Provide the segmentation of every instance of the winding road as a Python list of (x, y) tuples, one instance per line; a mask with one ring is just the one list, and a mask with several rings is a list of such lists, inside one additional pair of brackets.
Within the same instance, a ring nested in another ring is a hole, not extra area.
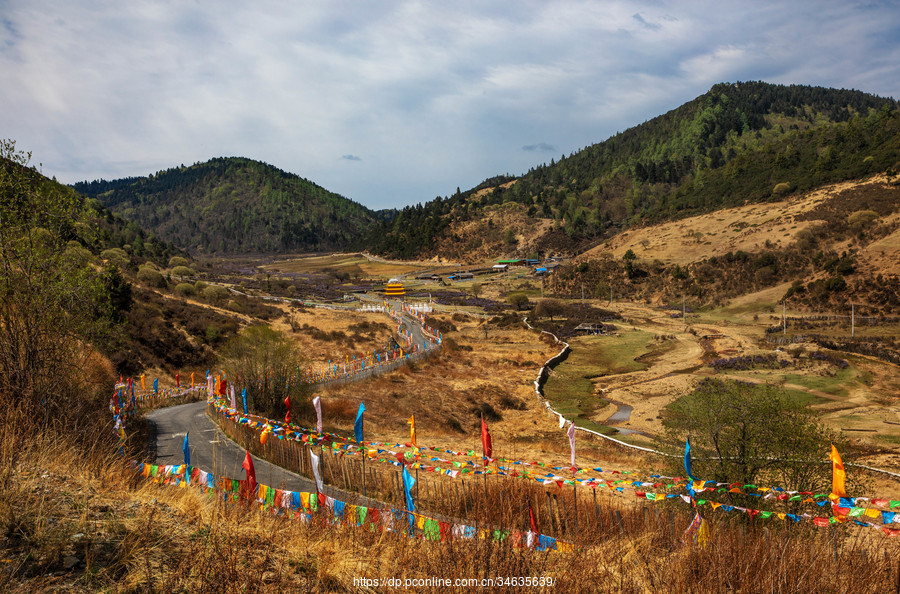
[[(151, 440), (151, 451), (155, 449), (157, 464), (183, 464), (182, 448), (185, 436), (189, 432), (189, 445), (191, 465), (220, 476), (235, 479), (246, 479), (242, 464), (246, 451), (226, 436), (206, 413), (207, 405), (205, 401), (152, 410), (146, 417), (154, 429)], [(288, 490), (315, 492), (315, 485), (313, 481), (253, 456), (257, 482)]]
[[(154, 410), (145, 415), (152, 428), (148, 449), (158, 465), (175, 465), (183, 463), (183, 446), (185, 435), (188, 435), (191, 465), (212, 473), (216, 476), (237, 479), (246, 479), (242, 464), (247, 451), (226, 436), (208, 415), (206, 401), (202, 401)], [(273, 487), (295, 491), (316, 492), (314, 481), (253, 456), (257, 482)], [(410, 331), (414, 342), (421, 345), (427, 339), (417, 319), (406, 312), (401, 312), (401, 318), (404, 328)], [(379, 502), (361, 497), (358, 493), (343, 491), (326, 484), (323, 489), (326, 495), (348, 501), (356, 501), (368, 506)], [(379, 368), (370, 368), (354, 375), (353, 380), (369, 378)], [(402, 311), (399, 302), (390, 304), (398, 311)]]

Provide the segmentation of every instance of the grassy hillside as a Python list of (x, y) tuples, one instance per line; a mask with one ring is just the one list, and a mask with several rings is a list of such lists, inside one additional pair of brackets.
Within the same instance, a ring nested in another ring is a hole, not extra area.
[[(534, 169), (519, 178), (498, 177), (473, 190), (402, 211), (371, 240), (381, 253), (404, 256), (443, 253), (465, 221), (477, 220), (488, 207), (513, 202), (529, 219), (553, 221), (545, 241), (534, 241), (521, 248), (574, 253), (586, 244), (624, 229), (752, 202), (764, 202), (823, 185), (896, 169), (900, 163), (900, 115), (896, 101), (854, 91), (750, 82), (715, 85), (709, 92), (669, 112), (587, 148)], [(506, 254), (523, 250), (512, 241), (505, 248)]]
[(778, 299), (788, 296), (793, 304), (820, 310), (847, 309), (850, 302), (869, 306), (879, 314), (894, 314), (900, 310), (900, 253), (897, 248), (900, 231), (900, 184), (882, 176), (858, 183), (838, 184), (783, 201), (737, 207), (623, 232), (561, 267), (549, 283), (559, 293), (576, 295), (583, 284), (589, 294), (604, 297), (612, 286), (617, 297), (666, 304), (686, 296), (693, 305), (721, 305), (737, 296), (783, 285)]
[(375, 221), (375, 214), (361, 205), (326, 190), (307, 180), (263, 163), (242, 158), (217, 158), (204, 163), (172, 168), (147, 177), (77, 183), (74, 187), (80, 192), (98, 199), (111, 210), (191, 252), (239, 254), (328, 250), (355, 247), (363, 233)]

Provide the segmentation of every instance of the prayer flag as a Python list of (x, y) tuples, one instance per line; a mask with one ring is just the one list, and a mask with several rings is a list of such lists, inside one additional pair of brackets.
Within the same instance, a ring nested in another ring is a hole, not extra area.
[(694, 518), (685, 531), (682, 536), (682, 542), (687, 542), (692, 532), (697, 529), (701, 526), (703, 520), (699, 513), (700, 512), (696, 512)]
[(236, 396), (234, 384), (232, 383), (229, 387), (230, 401), (231, 409), (236, 410)]
[(284, 401), (287, 411), (285, 417), (285, 423), (290, 423), (291, 421), (291, 405), (289, 397), (287, 395)]
[(570, 452), (571, 466), (574, 471), (575, 467), (575, 425), (572, 421), (567, 433), (569, 439), (570, 447)]
[(831, 449), (831, 454), (828, 456), (832, 463), (833, 475), (833, 485), (832, 494), (838, 497), (847, 497), (845, 487), (845, 472), (841, 457), (836, 447), (832, 444)]
[(416, 482), (414, 478), (410, 474), (405, 466), (402, 467), (402, 479), (406, 501), (407, 511), (411, 512), (415, 512), (415, 506), (412, 494), (412, 488)]
[(254, 493), (256, 490), (256, 486), (255, 471), (251, 455), (249, 451), (247, 451), (241, 467), (246, 471), (246, 483), (248, 493)]
[(180, 373), (177, 372), (175, 377), (176, 381), (176, 387), (179, 387), (180, 389)]
[(159, 390), (158, 385), (158, 378), (155, 378), (153, 384), (154, 393), (157, 394), (158, 394)]
[(322, 479), (319, 472), (319, 468), (320, 460), (318, 456), (310, 449), (310, 457), (312, 465), (314, 477), (316, 484), (317, 492), (321, 493), (324, 492), (323, 483)]
[(189, 433), (186, 433), (184, 440), (183, 445), (184, 465), (189, 466), (190, 464), (189, 438), (188, 437)]
[(364, 404), (361, 401), (358, 411), (354, 426), (355, 440), (360, 444), (363, 440), (363, 414), (365, 410)]
[(693, 476), (691, 466), (690, 447), (689, 438), (687, 438), (686, 441), (684, 460), (684, 465), (686, 472), (687, 476), (692, 480), (696, 482), (698, 480)]
[(481, 433), (483, 449), (483, 454), (484, 458), (490, 459), (492, 455), (492, 446), (491, 437), (487, 426), (482, 416), (481, 423)]
[(247, 406), (247, 389), (243, 387), (242, 391), (242, 395), (243, 409), (245, 415), (246, 415), (248, 411)]
[(529, 504), (530, 528), (531, 532), (536, 534), (540, 533), (534, 513), (531, 505)]
[(411, 441), (412, 447), (417, 448), (416, 440), (416, 436), (415, 425), (414, 415), (411, 416), (408, 422), (410, 426), (411, 437)]

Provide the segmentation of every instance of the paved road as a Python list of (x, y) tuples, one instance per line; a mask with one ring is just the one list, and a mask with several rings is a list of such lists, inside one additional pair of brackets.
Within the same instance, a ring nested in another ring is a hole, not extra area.
[[(206, 413), (207, 403), (203, 401), (159, 409), (149, 412), (146, 417), (154, 429), (151, 436), (150, 451), (156, 454), (156, 464), (183, 464), (183, 453), (182, 448), (185, 435), (189, 431), (189, 446), (192, 465), (217, 476), (241, 480), (246, 478), (242, 465), (247, 451), (226, 436)], [(257, 483), (278, 488), (315, 493), (316, 489), (314, 481), (251, 455), (253, 459)], [(386, 503), (363, 497), (359, 493), (344, 491), (325, 484), (324, 494), (346, 502), (373, 507), (391, 507)]]
[[(151, 453), (155, 448), (157, 464), (183, 464), (182, 448), (185, 435), (189, 431), (189, 446), (192, 465), (219, 476), (237, 479), (247, 478), (241, 465), (247, 452), (228, 438), (206, 414), (206, 401), (158, 409), (145, 415), (154, 429), (151, 439)], [(253, 456), (257, 482), (267, 485), (297, 491), (315, 492), (315, 485), (313, 481)]]
[[(247, 452), (226, 436), (206, 413), (207, 405), (205, 401), (158, 409), (145, 415), (152, 427), (149, 449), (151, 454), (155, 453), (156, 464), (183, 464), (183, 444), (185, 436), (188, 432), (191, 464), (215, 475), (235, 479), (244, 479), (246, 475), (241, 465)], [(270, 486), (297, 491), (315, 492), (314, 481), (253, 456), (257, 482)], [(403, 325), (411, 331), (413, 340), (421, 346), (425, 339), (421, 324), (412, 316), (403, 311), (401, 318)], [(345, 492), (326, 485), (325, 490), (327, 495), (347, 501), (362, 499), (358, 494)], [(365, 373), (358, 374), (351, 379), (362, 379), (369, 376), (374, 369), (370, 369)], [(396, 302), (391, 305), (400, 311), (400, 303)]]

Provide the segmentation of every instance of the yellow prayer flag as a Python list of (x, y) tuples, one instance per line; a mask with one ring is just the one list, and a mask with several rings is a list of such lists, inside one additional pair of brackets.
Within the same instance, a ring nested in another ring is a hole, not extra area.
[(700, 547), (703, 548), (708, 544), (710, 537), (711, 531), (710, 527), (710, 523), (704, 518), (701, 522), (697, 535), (697, 542)]
[(141, 385), (141, 389), (142, 391), (146, 391), (145, 382), (145, 375), (142, 374), (140, 377)]
[(881, 516), (881, 512), (877, 509), (873, 508), (866, 508), (865, 513), (866, 516), (874, 518)]
[(832, 443), (831, 450), (831, 454), (828, 456), (832, 463), (833, 473), (833, 488), (832, 493), (839, 497), (847, 497), (845, 486), (845, 470), (839, 453), (835, 446)]
[(416, 440), (416, 436), (415, 425), (414, 415), (411, 416), (408, 422), (410, 426), (410, 430), (411, 440), (412, 447), (417, 448)]

